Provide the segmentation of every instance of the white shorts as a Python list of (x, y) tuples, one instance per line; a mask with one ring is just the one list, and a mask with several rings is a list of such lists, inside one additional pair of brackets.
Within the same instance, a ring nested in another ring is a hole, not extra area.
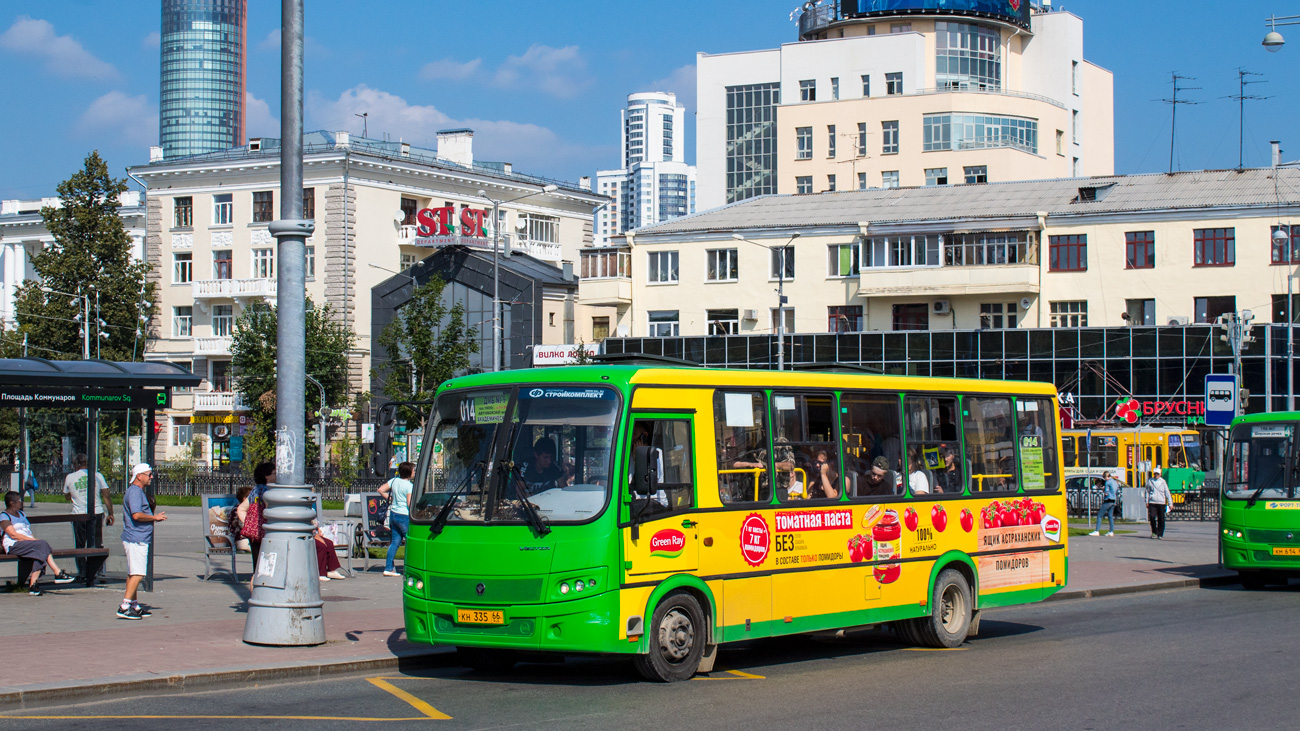
[(149, 550), (149, 543), (137, 543), (124, 541), (123, 544), (128, 566), (128, 575), (139, 576), (143, 576), (146, 574)]

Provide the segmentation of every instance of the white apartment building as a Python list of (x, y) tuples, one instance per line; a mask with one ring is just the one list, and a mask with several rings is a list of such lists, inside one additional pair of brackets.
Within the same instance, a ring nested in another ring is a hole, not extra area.
[[(52, 244), (54, 239), (46, 228), (40, 212), (43, 207), (61, 207), (61, 201), (57, 196), (37, 199), (0, 201), (0, 322), (11, 329), (16, 323), (13, 307), (16, 292), (26, 279), (34, 279), (36, 275), (30, 259), (42, 249)], [(143, 244), (145, 233), (145, 208), (139, 191), (127, 191), (119, 196), (119, 214), (133, 243), (133, 256), (138, 260), (143, 257)], [(32, 352), (39, 357), (43, 353)]]
[(1072, 14), (1037, 2), (993, 3), (983, 0), (952, 0), (939, 9), (924, 0), (805, 4), (798, 17), (799, 41), (773, 49), (721, 54), (697, 53), (697, 133), (698, 201), (701, 211), (759, 195), (1107, 175), (1113, 172), (1113, 75), (1083, 58), (1083, 20)]
[(644, 92), (629, 95), (626, 108), (620, 111), (621, 127), (621, 168), (597, 171), (596, 191), (614, 200), (597, 214), (595, 246), (607, 246), (612, 237), (625, 231), (695, 213), (696, 167), (685, 164), (685, 108), (677, 104), (676, 94), (665, 92)]
[[(511, 164), (474, 161), (471, 130), (448, 130), (438, 134), (438, 151), (417, 149), (406, 143), (360, 139), (345, 133), (312, 132), (304, 136), (304, 214), (317, 224), (307, 243), (307, 293), (316, 305), (328, 304), (357, 337), (352, 354), (350, 392), (370, 391), (371, 289), (444, 247), (459, 246), (489, 251), (497, 235), (505, 246), (561, 269), (578, 261), (580, 249), (592, 242), (592, 210), (605, 200), (580, 185), (557, 183), (553, 192), (544, 190), (552, 181), (513, 172)], [(145, 358), (173, 362), (191, 369), (206, 380), (193, 393), (177, 395), (167, 416), (169, 455), (194, 432), (220, 437), (236, 431), (246, 408), (235, 391), (230, 349), (235, 320), (252, 302), (276, 300), (276, 245), (267, 224), (279, 217), (279, 140), (252, 139), (242, 148), (177, 159), (155, 159), (130, 171), (147, 186), (148, 225), (144, 253), (159, 287), (160, 320), (155, 323)], [(545, 343), (564, 343), (561, 322), (541, 334)], [(482, 353), (491, 353), (491, 326), (479, 326)], [(496, 222), (488, 198), (503, 201)]]

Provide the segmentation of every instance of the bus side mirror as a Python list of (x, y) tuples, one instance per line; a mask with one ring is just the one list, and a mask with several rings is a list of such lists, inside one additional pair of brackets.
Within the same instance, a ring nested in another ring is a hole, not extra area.
[(655, 494), (658, 490), (661, 467), (661, 451), (652, 447), (643, 445), (634, 447), (633, 460), (633, 478), (631, 488), (632, 494), (648, 496)]

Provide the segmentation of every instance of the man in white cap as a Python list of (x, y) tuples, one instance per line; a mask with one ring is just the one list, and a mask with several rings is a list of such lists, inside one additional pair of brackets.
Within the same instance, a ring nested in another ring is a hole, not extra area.
[(1166, 481), (1162, 478), (1160, 466), (1156, 466), (1146, 484), (1147, 495), (1148, 515), (1152, 532), (1151, 539), (1162, 539), (1166, 523), (1166, 514), (1172, 507), (1172, 497)]
[(141, 607), (136, 599), (137, 589), (146, 572), (150, 546), (153, 536), (154, 524), (168, 519), (165, 512), (153, 513), (154, 505), (143, 489), (150, 484), (153, 470), (149, 464), (141, 463), (132, 468), (132, 478), (123, 498), (123, 523), (122, 538), (128, 565), (128, 576), (124, 598), (117, 612), (119, 619), (139, 620), (152, 613)]

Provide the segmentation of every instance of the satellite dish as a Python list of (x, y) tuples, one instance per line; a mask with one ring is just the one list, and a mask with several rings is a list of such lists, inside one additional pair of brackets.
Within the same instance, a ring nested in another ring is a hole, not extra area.
[(1029, 310), (1032, 304), (1032, 300), (1028, 297), (1022, 297), (1019, 304), (1022, 310)]
[(402, 210), (397, 210), (394, 215), (394, 221), (399, 224), (403, 222), (406, 217), (406, 213)]

